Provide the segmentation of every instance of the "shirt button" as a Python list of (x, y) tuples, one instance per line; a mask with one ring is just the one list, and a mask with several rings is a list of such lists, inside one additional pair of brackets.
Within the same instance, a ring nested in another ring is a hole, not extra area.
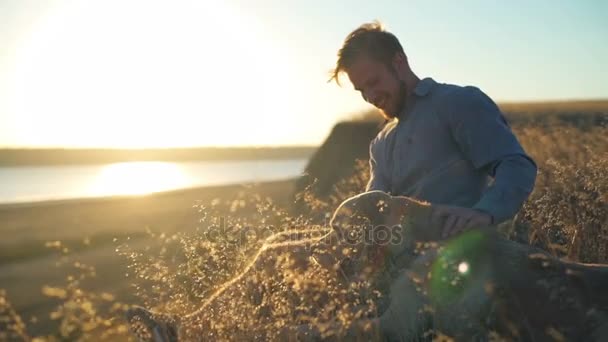
[(408, 144), (412, 144), (413, 143), (413, 139), (412, 138), (408, 138), (407, 141)]

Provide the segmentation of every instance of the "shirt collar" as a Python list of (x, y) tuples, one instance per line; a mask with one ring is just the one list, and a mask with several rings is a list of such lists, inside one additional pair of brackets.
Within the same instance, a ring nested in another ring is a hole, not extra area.
[(419, 81), (414, 89), (414, 94), (420, 97), (423, 97), (427, 95), (431, 90), (436, 83), (432, 78), (428, 77)]
[[(414, 89), (413, 92), (417, 97), (423, 97), (429, 94), (432, 89), (436, 83), (432, 78), (428, 77), (421, 80), (419, 80)], [(408, 114), (407, 113), (408, 110), (404, 108), (398, 115), (399, 120), (405, 120)], [(415, 102), (415, 98), (411, 98), (409, 99)]]

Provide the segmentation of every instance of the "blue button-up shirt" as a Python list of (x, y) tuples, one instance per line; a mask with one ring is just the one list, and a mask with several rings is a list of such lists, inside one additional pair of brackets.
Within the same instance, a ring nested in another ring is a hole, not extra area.
[(418, 82), (409, 100), (410, 105), (402, 111), (398, 118), (387, 124), (370, 145), (370, 162), (371, 176), (366, 190), (381, 190), (392, 194), (413, 197), (433, 203), (462, 206), (484, 211), (492, 215), (495, 224), (514, 216), (532, 191), (537, 173), (536, 163), (525, 153), (496, 104), (478, 88), (437, 83), (430, 77)]

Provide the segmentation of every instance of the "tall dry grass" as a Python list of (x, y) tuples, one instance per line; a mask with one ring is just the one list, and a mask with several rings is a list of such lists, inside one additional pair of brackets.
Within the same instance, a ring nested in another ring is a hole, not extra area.
[(533, 127), (516, 127), (516, 131), (526, 150), (538, 163), (539, 173), (535, 190), (519, 214), (515, 223), (520, 235), (517, 239), (539, 246), (561, 257), (567, 257), (572, 260), (591, 263), (608, 263), (607, 247), (608, 243), (608, 128), (603, 126), (581, 129), (577, 127), (559, 126)]
[[(360, 161), (353, 170), (353, 174), (337, 183), (328, 199), (319, 199), (306, 192), (301, 194), (313, 212), (309, 217), (293, 217), (287, 209), (276, 206), (271, 199), (245, 193), (229, 201), (216, 201), (200, 204), (200, 229), (194, 234), (171, 234), (150, 231), (148, 247), (144, 249), (131, 248), (128, 241), (118, 241), (116, 251), (129, 260), (130, 267), (127, 276), (142, 305), (179, 317), (193, 311), (226, 281), (240, 274), (269, 235), (294, 230), (323, 231), (325, 221), (336, 206), (344, 199), (362, 191), (367, 180), (367, 161)], [(541, 122), (512, 125), (514, 130), (527, 151), (539, 165), (539, 174), (535, 190), (516, 218), (503, 227), (511, 238), (543, 248), (558, 256), (585, 262), (608, 262), (608, 140), (608, 127)], [(337, 321), (344, 327), (361, 317), (372, 316), (382, 305), (381, 284), (354, 281), (346, 287), (338, 283), (322, 269), (313, 266), (303, 270), (287, 257), (276, 256), (272, 271), (259, 280), (258, 286), (266, 288), (270, 294), (260, 305), (247, 306), (245, 294), (233, 293), (223, 300), (224, 306), (221, 311), (205, 313), (212, 320), (201, 318), (192, 329), (193, 336), (233, 339), (247, 336), (261, 339), (279, 337), (284, 326), (308, 323), (321, 327), (325, 334), (341, 336), (347, 332), (334, 328)], [(94, 267), (81, 264), (61, 248), (61, 242), (53, 242), (47, 247), (57, 250), (57, 259), (72, 265), (74, 272), (66, 278), (66, 284), (40, 289), (48, 296), (58, 300), (57, 308), (48, 314), (57, 324), (56, 332), (43, 336), (28, 336), (27, 324), (11, 306), (4, 293), (0, 291), (0, 340), (26, 340), (49, 341), (72, 340), (125, 340), (130, 336), (122, 316), (127, 305), (116, 301), (111, 293), (89, 292), (83, 285), (83, 280), (96, 277)], [(225, 232), (210, 238), (209, 232), (221, 230)]]

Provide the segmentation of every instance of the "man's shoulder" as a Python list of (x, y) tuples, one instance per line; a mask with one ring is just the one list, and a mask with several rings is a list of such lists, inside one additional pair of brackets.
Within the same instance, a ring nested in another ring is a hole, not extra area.
[(441, 117), (446, 118), (458, 113), (471, 111), (471, 108), (485, 108), (489, 109), (495, 107), (494, 103), (480, 88), (470, 85), (461, 86), (463, 85), (448, 84), (440, 83), (442, 84), (437, 84), (433, 92), (433, 100), (435, 109)]
[(463, 102), (467, 102), (473, 99), (486, 96), (478, 87), (470, 85), (460, 85), (444, 83), (437, 83), (437, 84), (433, 92), (433, 97), (441, 103), (446, 103), (450, 104)]

